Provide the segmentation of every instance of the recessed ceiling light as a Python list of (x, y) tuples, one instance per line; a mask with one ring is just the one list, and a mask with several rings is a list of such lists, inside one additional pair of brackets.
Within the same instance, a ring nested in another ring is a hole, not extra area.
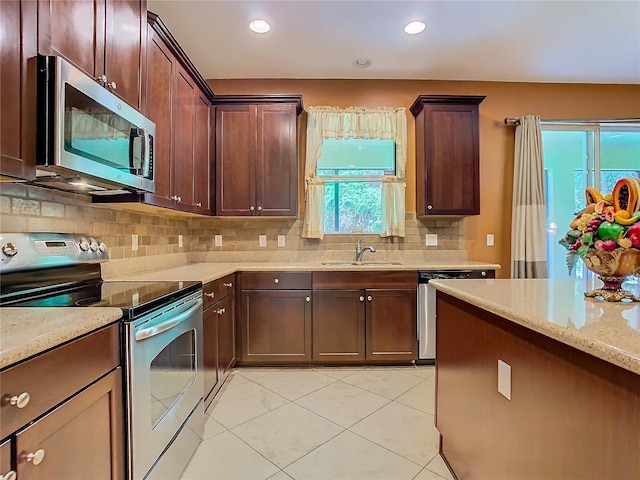
[(365, 58), (358, 58), (352, 63), (354, 67), (359, 68), (366, 68), (370, 66), (371, 66), (371, 61)]
[(408, 34), (412, 35), (420, 33), (424, 30), (426, 26), (424, 22), (420, 21), (411, 21), (413, 22), (409, 22), (404, 28), (404, 31)]
[(263, 33), (267, 33), (270, 29), (270, 25), (267, 21), (259, 19), (257, 19), (250, 22), (250, 28), (253, 32), (263, 34)]

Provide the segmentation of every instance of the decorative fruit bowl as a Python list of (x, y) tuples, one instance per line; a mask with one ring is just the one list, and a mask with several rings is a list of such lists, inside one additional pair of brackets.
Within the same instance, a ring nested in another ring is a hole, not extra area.
[(622, 284), (631, 274), (640, 277), (640, 178), (622, 178), (616, 184), (612, 193), (604, 196), (594, 188), (587, 188), (586, 193), (587, 206), (578, 213), (570, 225), (570, 229), (560, 242), (568, 251), (566, 259), (570, 274), (578, 258), (582, 258), (586, 268), (597, 274), (604, 284), (602, 288), (585, 293), (585, 297), (601, 298), (607, 301), (620, 301), (624, 300), (640, 302), (640, 298), (622, 288)]

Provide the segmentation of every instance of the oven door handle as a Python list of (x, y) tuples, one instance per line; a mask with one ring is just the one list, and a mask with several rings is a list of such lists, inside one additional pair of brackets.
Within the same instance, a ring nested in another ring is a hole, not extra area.
[(183, 322), (204, 304), (203, 303), (201, 298), (195, 305), (177, 316), (152, 327), (145, 328), (140, 330), (135, 333), (135, 341), (141, 341), (153, 337), (173, 328)]

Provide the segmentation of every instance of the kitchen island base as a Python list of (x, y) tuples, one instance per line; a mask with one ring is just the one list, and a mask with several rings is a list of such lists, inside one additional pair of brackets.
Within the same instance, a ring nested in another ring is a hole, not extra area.
[[(437, 298), (436, 425), (441, 434), (441, 453), (458, 479), (581, 479), (610, 479), (623, 480), (640, 478), (640, 375), (612, 364), (439, 291)], [(497, 363), (499, 359), (511, 365), (511, 401), (498, 392)]]

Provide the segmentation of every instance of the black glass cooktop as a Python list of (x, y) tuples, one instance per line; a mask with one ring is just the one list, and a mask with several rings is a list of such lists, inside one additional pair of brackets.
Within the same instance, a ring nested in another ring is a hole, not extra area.
[(200, 289), (202, 285), (201, 282), (186, 281), (182, 282), (132, 281), (128, 282), (104, 282), (80, 286), (39, 297), (23, 299), (11, 303), (6, 306), (25, 307), (116, 307), (123, 309), (124, 319), (131, 319), (161, 306), (167, 305), (173, 301)]

